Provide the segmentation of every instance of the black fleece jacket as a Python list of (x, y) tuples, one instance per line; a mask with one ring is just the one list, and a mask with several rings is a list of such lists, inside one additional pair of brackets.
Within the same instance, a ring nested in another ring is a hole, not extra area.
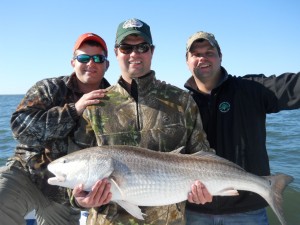
[[(229, 75), (226, 70), (222, 67), (222, 82), (209, 94), (202, 93), (197, 88), (194, 78), (192, 77), (186, 82), (185, 86), (190, 92), (199, 107), (204, 129), (211, 147), (216, 150), (216, 154), (229, 160), (241, 166), (247, 171), (260, 176), (265, 176), (270, 175), (269, 161), (266, 146), (266, 114), (271, 113), (276, 113), (282, 110), (288, 110), (300, 108), (300, 73), (286, 73), (279, 76), (274, 75), (267, 77), (262, 74), (255, 75), (253, 74), (240, 77)], [(203, 205), (188, 204), (187, 207), (191, 210), (202, 213), (217, 214), (239, 213), (259, 209), (268, 205), (263, 198), (254, 193), (243, 191), (239, 191), (239, 196), (222, 197), (218, 196), (213, 199), (212, 203), (207, 203)]]

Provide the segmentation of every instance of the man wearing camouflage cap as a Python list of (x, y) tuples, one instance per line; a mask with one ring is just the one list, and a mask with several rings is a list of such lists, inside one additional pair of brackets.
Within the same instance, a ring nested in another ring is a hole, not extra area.
[[(279, 76), (249, 75), (241, 77), (232, 76), (221, 66), (222, 55), (220, 47), (213, 34), (201, 31), (194, 34), (188, 39), (186, 47), (186, 62), (192, 75), (187, 81), (185, 85), (198, 105), (205, 130), (211, 147), (216, 150), (216, 154), (239, 165), (249, 172), (261, 176), (271, 175), (266, 147), (266, 114), (280, 112), (278, 111), (300, 108), (300, 73), (286, 73)], [(202, 225), (213, 224), (217, 221), (221, 224), (239, 225), (244, 224), (251, 224), (268, 225), (268, 221), (265, 208), (267, 204), (263, 198), (254, 193), (239, 191), (239, 196), (220, 196), (214, 197), (212, 202), (204, 205), (187, 204), (187, 224), (193, 224)]]
[[(117, 84), (108, 88), (106, 94), (110, 98), (102, 101), (101, 105), (87, 107), (82, 119), (82, 127), (74, 137), (74, 141), (82, 148), (91, 147), (91, 143), (97, 142), (98, 145), (127, 145), (143, 147), (156, 151), (170, 152), (181, 146), (185, 146), (185, 154), (193, 153), (200, 150), (211, 151), (203, 131), (197, 105), (188, 93), (176, 87), (156, 79), (155, 72), (150, 68), (154, 49), (150, 28), (145, 22), (137, 19), (131, 19), (121, 23), (118, 28), (114, 50), (121, 70), (121, 76)], [(172, 225), (185, 224), (185, 202), (157, 207), (141, 207), (145, 220), (140, 220), (134, 217), (117, 204), (111, 201), (110, 185), (106, 179), (96, 183), (91, 192), (87, 194), (82, 191), (82, 186), (76, 187), (73, 192), (77, 206), (88, 208), (100, 206), (102, 207), (92, 209), (88, 218), (88, 224), (98, 225), (103, 224), (167, 224)], [(200, 182), (196, 181), (187, 197), (190, 202), (200, 204), (211, 201), (211, 196)]]

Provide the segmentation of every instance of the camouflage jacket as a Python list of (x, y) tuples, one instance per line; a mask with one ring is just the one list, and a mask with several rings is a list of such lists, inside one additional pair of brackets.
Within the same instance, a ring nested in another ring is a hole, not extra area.
[[(203, 131), (202, 124), (196, 103), (188, 93), (176, 87), (157, 80), (153, 71), (148, 75), (134, 80), (136, 85), (135, 98), (124, 89), (122, 83), (122, 78), (117, 85), (109, 87), (106, 97), (97, 105), (87, 107), (80, 122), (81, 126), (75, 135), (74, 142), (82, 148), (91, 147), (96, 141), (98, 145), (127, 145), (138, 146), (158, 151), (169, 152), (182, 146), (186, 147), (186, 153), (192, 153), (201, 150), (210, 151), (208, 143), (206, 139), (206, 135)], [(87, 224), (185, 224), (184, 212), (185, 210), (185, 202), (177, 204), (159, 207), (141, 207), (143, 212), (147, 215), (144, 221), (139, 221), (114, 203), (104, 206), (99, 209), (91, 209)]]
[[(53, 160), (66, 154), (68, 150), (68, 136), (72, 134), (73, 130), (76, 126), (79, 117), (75, 108), (75, 102), (79, 100), (83, 94), (78, 89), (76, 76), (74, 73), (69, 76), (64, 76), (46, 79), (40, 81), (30, 88), (19, 105), (16, 110), (12, 115), (11, 120), (11, 126), (14, 137), (19, 143), (16, 148), (14, 156), (8, 160), (8, 165), (17, 165), (29, 173), (30, 177), (44, 193), (48, 197), (59, 202), (64, 201), (69, 202), (69, 199), (60, 200), (60, 198), (65, 196), (64, 191), (59, 192), (57, 186), (48, 185), (47, 180), (49, 175), (46, 166)], [(105, 88), (110, 85), (104, 78), (99, 88)]]

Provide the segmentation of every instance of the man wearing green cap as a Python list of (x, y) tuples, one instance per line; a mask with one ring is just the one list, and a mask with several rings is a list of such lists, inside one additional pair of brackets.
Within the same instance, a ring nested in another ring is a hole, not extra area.
[[(117, 84), (107, 89), (106, 98), (101, 101), (101, 105), (89, 106), (84, 113), (81, 123), (83, 127), (74, 135), (74, 141), (82, 148), (91, 147), (95, 142), (99, 145), (127, 145), (143, 147), (156, 151), (169, 152), (182, 146), (186, 147), (183, 153), (188, 154), (202, 150), (211, 151), (202, 128), (202, 124), (196, 103), (188, 93), (176, 87), (156, 79), (155, 72), (150, 68), (154, 49), (150, 28), (147, 24), (137, 19), (131, 19), (121, 23), (118, 27), (114, 49), (122, 74)], [(185, 224), (185, 202), (159, 207), (141, 207), (145, 220), (138, 220), (114, 202), (110, 202), (111, 196), (110, 185), (106, 179), (96, 183), (90, 193), (82, 192), (82, 185), (77, 186), (73, 191), (77, 206), (88, 208), (102, 206), (98, 208), (93, 208), (90, 212), (87, 224), (175, 224)], [(187, 197), (190, 202), (200, 204), (211, 201), (212, 197), (200, 182), (196, 181), (192, 186), (191, 191)]]
[[(192, 75), (184, 85), (190, 92), (198, 105), (208, 140), (212, 148), (216, 150), (216, 154), (239, 165), (249, 172), (261, 176), (270, 176), (270, 170), (266, 145), (266, 115), (270, 113), (276, 113), (282, 110), (288, 110), (300, 108), (300, 73), (286, 73), (279, 76), (249, 75), (242, 77), (231, 76), (221, 65), (222, 55), (220, 47), (213, 34), (201, 31), (194, 34), (188, 39), (186, 49), (186, 62)], [(220, 196), (214, 197), (212, 202), (204, 205), (187, 204), (187, 225), (201, 225), (214, 224), (226, 224), (231, 225), (250, 224), (269, 225), (265, 208), (267, 204), (265, 200), (257, 194), (239, 190), (239, 196)]]

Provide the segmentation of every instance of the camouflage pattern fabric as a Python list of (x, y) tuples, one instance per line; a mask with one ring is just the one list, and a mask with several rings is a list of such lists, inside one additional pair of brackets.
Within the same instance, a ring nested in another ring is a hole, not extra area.
[[(40, 81), (30, 88), (19, 105), (16, 110), (12, 115), (11, 120), (11, 126), (14, 137), (19, 143), (16, 148), (14, 156), (8, 160), (7, 165), (17, 165), (26, 171), (31, 179), (46, 196), (57, 202), (69, 204), (69, 199), (64, 188), (47, 184), (48, 177), (51, 176), (47, 169), (47, 165), (53, 160), (67, 154), (69, 141), (69, 136), (72, 135), (73, 130), (77, 125), (78, 117), (75, 107), (75, 102), (79, 100), (83, 94), (78, 89), (76, 76), (74, 73), (69, 76), (64, 76), (46, 79)], [(110, 85), (104, 78), (100, 88), (105, 88)]]
[(133, 217), (116, 204), (111, 204), (102, 211), (97, 208), (94, 208), (89, 211), (89, 216), (87, 220), (87, 225), (146, 225), (150, 224), (159, 225), (166, 225), (164, 224), (172, 225), (185, 224), (185, 202), (175, 204), (166, 206), (156, 207), (140, 207), (144, 211), (146, 210), (147, 215), (144, 220), (139, 220)]

